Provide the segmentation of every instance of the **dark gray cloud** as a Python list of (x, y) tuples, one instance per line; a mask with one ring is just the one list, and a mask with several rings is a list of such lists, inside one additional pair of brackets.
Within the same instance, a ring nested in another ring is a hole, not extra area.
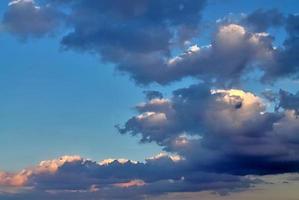
[(162, 99), (163, 98), (163, 94), (161, 92), (157, 91), (144, 91), (144, 95), (145, 94), (147, 99), (149, 100), (156, 99), (154, 98)]
[(155, 142), (163, 147), (167, 151), (178, 154), (186, 159), (194, 167), (201, 171), (246, 175), (249, 174), (272, 174), (290, 172), (295, 172), (299, 170), (299, 159), (298, 154), (299, 148), (298, 141), (299, 121), (296, 113), (298, 98), (289, 94), (284, 94), (280, 104), (283, 110), (270, 112), (266, 110), (266, 105), (261, 98), (251, 93), (240, 90), (211, 90), (205, 85), (200, 84), (175, 91), (172, 98), (168, 100), (164, 99), (153, 99), (144, 104), (137, 106), (138, 115), (128, 120), (124, 127), (120, 129), (120, 133), (127, 133), (141, 136), (141, 142)]
[(263, 79), (264, 81), (268, 81), (272, 82), (278, 79), (287, 77), (295, 79), (298, 79), (299, 61), (298, 57), (299, 47), (299, 30), (298, 26), (299, 22), (299, 15), (289, 15), (286, 19), (285, 28), (287, 33), (287, 37), (283, 44), (283, 47), (277, 47), (273, 54), (273, 60), (263, 67), (265, 73)]
[(271, 90), (266, 90), (262, 92), (262, 96), (266, 99), (271, 102), (275, 102), (279, 99), (278, 98), (279, 95)]
[(295, 114), (299, 114), (299, 92), (295, 94), (293, 94), (289, 92), (282, 90), (280, 90), (279, 93), (279, 107), (285, 109), (289, 110), (293, 110), (297, 113)]
[(56, 9), (51, 7), (50, 5), (41, 7), (32, 0), (15, 0), (10, 2), (8, 9), (4, 14), (2, 21), (2, 23), (4, 30), (9, 32), (13, 34), (22, 39), (26, 39), (32, 37), (41, 37), (45, 35), (49, 35), (54, 33), (57, 28), (61, 25), (64, 15)]
[(244, 18), (241, 23), (242, 23), (249, 27), (252, 31), (257, 32), (267, 32), (269, 28), (276, 27), (281, 27), (284, 25), (285, 21), (285, 17), (279, 10), (275, 9), (267, 10), (259, 9), (251, 13)]
[(195, 36), (198, 31), (201, 15), (201, 11), (205, 3), (205, 0), (189, 1), (180, 0), (170, 1), (161, 1), (157, 0), (151, 1), (146, 0), (138, 1), (114, 1), (76, 1), (72, 1), (72, 4), (68, 1), (72, 11), (69, 17), (69, 22), (75, 30), (62, 38), (62, 45), (67, 48), (95, 52), (99, 54), (104, 61), (115, 63), (121, 71), (127, 72), (139, 83), (147, 84), (146, 83), (154, 82), (165, 83), (173, 78), (166, 78), (165, 60), (169, 57), (173, 47)]

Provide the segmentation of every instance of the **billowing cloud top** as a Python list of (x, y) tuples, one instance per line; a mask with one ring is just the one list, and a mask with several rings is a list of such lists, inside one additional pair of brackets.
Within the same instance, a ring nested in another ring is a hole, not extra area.
[(152, 99), (147, 102), (137, 106), (136, 109), (140, 114), (128, 120), (124, 127), (119, 129), (121, 133), (129, 133), (133, 135), (141, 135), (141, 142), (155, 142), (164, 147), (165, 150), (173, 153), (177, 153), (183, 157), (199, 170), (204, 171), (242, 175), (253, 174), (268, 174), (298, 171), (299, 167), (298, 147), (298, 139), (299, 123), (297, 113), (298, 105), (295, 103), (297, 99), (294, 95), (281, 92), (281, 98), (280, 107), (286, 108), (281, 111), (270, 112), (266, 110), (265, 100), (251, 93), (240, 90), (233, 89), (227, 90), (210, 90), (204, 83), (175, 91), (171, 99)]

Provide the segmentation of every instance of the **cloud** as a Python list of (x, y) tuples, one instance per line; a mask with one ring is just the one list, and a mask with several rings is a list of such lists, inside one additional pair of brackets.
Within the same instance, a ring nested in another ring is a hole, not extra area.
[(54, 8), (49, 5), (44, 6), (40, 6), (36, 4), (34, 0), (14, 0), (9, 2), (8, 10), (4, 14), (2, 21), (2, 25), (5, 31), (9, 32), (13, 34), (22, 39), (25, 39), (33, 37), (41, 37), (47, 35), (53, 34), (57, 28), (61, 25), (62, 21), (64, 15), (60, 12)]
[[(120, 47), (115, 44), (112, 47), (94, 42), (91, 44), (97, 46), (93, 47), (81, 45), (80, 38), (74, 38), (74, 43), (76, 41), (80, 42), (79, 46), (86, 50), (93, 50), (97, 48), (104, 48), (106, 52), (99, 54), (106, 60), (115, 63), (120, 71), (127, 72), (137, 83), (146, 84), (154, 82), (164, 85), (176, 81), (180, 80), (186, 77), (195, 77), (208, 82), (215, 82), (222, 85), (229, 85), (238, 83), (244, 74), (255, 69), (253, 66), (257, 67), (257, 63), (262, 64), (271, 62), (274, 49), (272, 45), (272, 39), (267, 33), (253, 33), (248, 31), (242, 26), (235, 24), (228, 24), (219, 27), (212, 41), (210, 46), (201, 46), (195, 45), (191, 46), (181, 54), (172, 57), (171, 45), (163, 45), (166, 49), (161, 48), (145, 50), (150, 46), (138, 40), (138, 47), (143, 48), (136, 51)], [(164, 40), (157, 38), (153, 40), (147, 39), (152, 45), (158, 42), (160, 46)], [(154, 32), (160, 36), (164, 36), (159, 31), (159, 26), (155, 26)], [(130, 47), (134, 47), (134, 43), (136, 39), (130, 42)], [(72, 44), (63, 43), (69, 48)], [(146, 34), (141, 34), (143, 38), (147, 38)], [(127, 40), (122, 38), (122, 41), (129, 41)], [(109, 43), (109, 40), (104, 41)]]
[(282, 27), (285, 22), (285, 17), (279, 10), (275, 9), (268, 10), (258, 9), (246, 16), (242, 21), (242, 23), (246, 24), (247, 26), (255, 32), (264, 32), (268, 30), (269, 28), (278, 27)]
[(72, 162), (81, 160), (82, 159), (78, 156), (64, 156), (59, 159), (55, 160), (43, 161), (37, 166), (33, 169), (30, 169), (24, 170), (18, 173), (8, 173), (0, 172), (0, 185), (10, 186), (14, 186), (18, 187), (26, 185), (30, 178), (31, 177), (36, 175), (37, 174), (51, 173), (50, 174), (56, 173), (61, 166), (68, 162)]
[(295, 114), (299, 114), (299, 93), (293, 94), (289, 92), (282, 90), (280, 90), (279, 93), (279, 103), (278, 107), (289, 110), (293, 110), (297, 113)]
[(247, 30), (243, 26), (236, 24), (226, 24), (224, 25), (220, 25), (214, 36), (212, 43), (208, 46), (194, 46), (184, 53), (169, 60), (167, 68), (169, 70), (166, 74), (174, 80), (184, 77), (193, 76), (210, 83), (215, 82), (223, 86), (226, 85), (234, 85), (240, 82), (243, 76), (249, 72), (258, 68), (256, 67), (272, 60), (273, 49), (272, 39), (267, 33), (254, 33)]
[[(224, 173), (241, 175), (256, 174), (271, 174), (291, 172), (295, 172), (299, 170), (298, 141), (299, 122), (296, 113), (296, 105), (290, 104), (297, 101), (291, 95), (289, 102), (284, 98), (281, 102), (285, 109), (271, 112), (266, 110), (266, 106), (263, 99), (251, 93), (236, 89), (224, 90), (211, 90), (203, 83), (174, 91), (173, 95), (171, 99), (152, 99), (147, 102), (137, 106), (138, 115), (129, 119), (123, 128), (118, 128), (122, 134), (141, 135), (141, 142), (154, 142), (163, 147), (166, 151), (180, 155), (195, 168), (200, 171), (219, 173)], [(285, 105), (293, 105), (288, 107)]]
[(299, 185), (299, 182), (295, 180), (298, 174), (287, 174), (277, 175), (265, 176), (261, 177), (267, 184), (261, 184), (255, 187), (248, 190), (241, 191), (237, 193), (233, 193), (230, 195), (225, 196), (221, 196), (205, 192), (179, 193), (173, 193), (159, 197), (153, 199), (158, 200), (185, 199), (183, 200), (192, 199), (197, 199), (200, 197), (201, 200), (241, 200), (239, 199), (246, 200), (251, 200), (255, 199), (260, 200), (268, 199), (275, 200), (282, 200), (280, 199), (290, 200), (297, 199), (298, 193), (297, 189)]
[(299, 61), (297, 55), (299, 51), (299, 30), (298, 32), (299, 16), (297, 15), (289, 15), (286, 20), (285, 27), (288, 36), (284, 42), (282, 47), (277, 48), (274, 54), (273, 61), (264, 67), (268, 68), (265, 72), (263, 79), (265, 81), (274, 81), (278, 79), (287, 77), (295, 79), (298, 79), (299, 74), (298, 73), (299, 65)]
[(161, 83), (165, 83), (169, 80), (164, 80), (165, 72), (165, 59), (171, 54), (172, 48), (194, 37), (198, 34), (201, 11), (205, 4), (205, 0), (195, 1), (183, 1), (177, 0), (169, 2), (156, 0), (152, 1), (147, 0), (137, 1), (108, 1), (92, 1), (87, 3), (84, 1), (72, 1), (71, 7), (72, 11), (70, 15), (70, 23), (74, 27), (74, 31), (64, 36), (62, 40), (62, 45), (69, 49), (74, 49), (98, 53), (103, 60), (116, 64), (119, 70), (127, 73), (139, 83), (146, 84), (155, 81)]
[[(37, 37), (51, 34), (60, 27), (63, 23), (68, 31), (61, 39), (62, 46), (67, 49), (91, 52), (100, 56), (103, 62), (113, 63), (119, 71), (126, 73), (139, 84), (149, 84), (155, 82), (163, 85), (189, 77), (194, 77), (206, 82), (226, 86), (238, 85), (249, 72), (260, 70), (263, 74), (261, 81), (265, 83), (272, 83), (278, 79), (287, 77), (298, 78), (298, 34), (297, 25), (299, 20), (297, 15), (284, 16), (279, 10), (265, 10), (259, 9), (242, 17), (241, 19), (232, 21), (222, 21), (216, 31), (211, 36), (210, 44), (206, 46), (193, 43), (200, 38), (200, 26), (201, 14), (206, 2), (205, 0), (195, 1), (177, 0), (169, 2), (156, 0), (130, 1), (126, 0), (100, 1), (66, 0), (62, 1), (52, 0), (46, 0), (38, 5), (32, 0), (18, 0), (10, 2), (8, 9), (4, 15), (2, 23), (6, 30), (22, 38)], [(275, 26), (286, 30), (287, 36), (282, 46), (274, 46), (275, 35), (270, 35), (267, 31)], [(188, 48), (185, 44), (191, 44)]]
[(158, 91), (144, 91), (144, 95), (145, 94), (147, 99), (151, 100), (156, 98), (161, 99), (163, 98), (163, 94)]
[[(37, 166), (30, 169), (25, 169), (18, 173), (2, 173), (0, 177), (0, 186), (12, 187), (16, 187), (21, 190), (13, 194), (7, 193), (0, 194), (1, 199), (15, 199), (24, 198), (37, 199), (41, 198), (46, 199), (80, 199), (84, 196), (84, 199), (142, 199), (146, 197), (159, 195), (170, 192), (193, 191), (211, 190), (221, 192), (225, 191), (230, 192), (251, 187), (252, 184), (256, 183), (256, 180), (227, 174), (219, 174), (199, 172), (191, 169), (177, 156), (163, 153), (148, 159), (144, 163), (127, 160), (107, 160), (99, 163), (76, 156), (66, 156), (53, 160), (43, 161)], [(5, 181), (16, 179), (21, 175), (25, 178), (17, 184)]]

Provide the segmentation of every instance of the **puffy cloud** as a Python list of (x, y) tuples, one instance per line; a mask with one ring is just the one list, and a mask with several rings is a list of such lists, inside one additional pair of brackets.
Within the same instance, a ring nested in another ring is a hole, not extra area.
[[(172, 99), (152, 99), (146, 103), (140, 104), (136, 107), (137, 110), (140, 114), (130, 119), (124, 128), (119, 130), (122, 132), (130, 132), (134, 135), (138, 133), (142, 133), (142, 141), (151, 141), (162, 142), (176, 136), (180, 135), (185, 132), (190, 132), (193, 134), (199, 134), (203, 132), (203, 123), (212, 123), (217, 120), (227, 122), (222, 125), (226, 125), (232, 131), (241, 126), (243, 122), (251, 119), (256, 116), (260, 116), (260, 113), (265, 111), (265, 107), (261, 99), (249, 93), (239, 90), (211, 90), (205, 85), (202, 84), (198, 85), (194, 85), (189, 88), (180, 89), (175, 91)], [(214, 124), (213, 129), (218, 128)]]
[(141, 1), (99, 1), (94, 1), (86, 3), (85, 1), (78, 1), (72, 6), (71, 23), (74, 27), (74, 31), (63, 37), (62, 43), (66, 48), (70, 48), (95, 52), (100, 54), (104, 61), (115, 63), (121, 71), (128, 72), (137, 82), (145, 84), (155, 81), (161, 83), (165, 83), (170, 80), (164, 80), (167, 72), (165, 68), (165, 60), (172, 51), (172, 47), (181, 42), (193, 38), (198, 31), (201, 10), (204, 5), (205, 1), (184, 1), (178, 0), (169, 2), (155, 0), (153, 1), (143, 0)]
[(48, 174), (46, 173), (52, 174), (56, 173), (61, 166), (68, 162), (72, 162), (79, 161), (82, 159), (78, 156), (64, 156), (56, 160), (41, 161), (39, 165), (32, 169), (22, 170), (21, 172), (17, 173), (8, 173), (0, 172), (0, 185), (13, 186), (22, 186), (26, 185), (30, 178), (36, 175), (43, 174)]
[(269, 28), (274, 27), (279, 27), (283, 26), (285, 19), (285, 17), (279, 10), (275, 9), (267, 10), (259, 9), (251, 13), (244, 18), (242, 22), (243, 23), (250, 27), (253, 31), (258, 32), (264, 32), (268, 30)]
[[(206, 85), (200, 84), (187, 88), (176, 90), (171, 99), (164, 99), (165, 104), (153, 104), (153, 99), (143, 104), (136, 107), (139, 114), (129, 119), (123, 128), (119, 128), (121, 133), (129, 133), (133, 135), (141, 135), (141, 142), (155, 142), (163, 147), (167, 151), (178, 154), (184, 158), (186, 162), (201, 171), (246, 175), (251, 174), (270, 174), (299, 171), (298, 140), (299, 122), (294, 109), (294, 105), (283, 110), (270, 112), (266, 110), (266, 105), (263, 99), (251, 93), (236, 89), (224, 90), (211, 90)], [(163, 119), (157, 117), (163, 115)]]
[(193, 45), (181, 54), (173, 57), (169, 56), (162, 56), (158, 53), (139, 54), (133, 57), (129, 56), (126, 62), (120, 62), (119, 69), (130, 73), (135, 80), (140, 83), (145, 83), (156, 82), (162, 84), (166, 84), (175, 81), (180, 80), (185, 77), (195, 77), (210, 83), (215, 82), (222, 85), (228, 85), (237, 84), (248, 72), (257, 69), (266, 70), (259, 67), (263, 65), (268, 65), (273, 59), (274, 48), (272, 45), (273, 39), (268, 33), (257, 33), (248, 31), (243, 26), (235, 24), (226, 24), (220, 26), (213, 37), (210, 45), (206, 46)]
[(0, 172), (0, 185), (11, 186), (22, 186), (27, 182), (28, 178), (31, 174), (31, 171), (22, 171), (19, 173), (14, 174), (12, 173), (8, 173)]
[(283, 90), (280, 90), (279, 93), (279, 103), (278, 107), (280, 107), (284, 109), (291, 110), (293, 110), (297, 113), (295, 114), (299, 114), (299, 92), (295, 94), (293, 94)]
[[(95, 0), (87, 2), (78, 0), (80, 1), (65, 1), (61, 3), (68, 2), (72, 9), (71, 18), (71, 22), (74, 25), (75, 31), (66, 36), (62, 41), (67, 45), (81, 48), (85, 46), (97, 49), (105, 47), (110, 50), (114, 44), (116, 49), (123, 50), (132, 52), (137, 51), (146, 52), (150, 51), (167, 50), (169, 45), (170, 40), (174, 35), (169, 28), (174, 28), (179, 34), (186, 29), (196, 29), (200, 17), (200, 13), (205, 1), (182, 1), (178, 0), (170, 2), (164, 1), (150, 1), (146, 0), (138, 1), (118, 1), (120, 0), (109, 1), (105, 0), (100, 2)], [(97, 17), (97, 20), (93, 20), (93, 17)], [(60, 0), (55, 2), (61, 4)], [(97, 38), (93, 36), (98, 35)]]
[(40, 7), (40, 6), (36, 4), (34, 0), (12, 0), (9, 4), (8, 10), (6, 12), (3, 17), (2, 23), (5, 30), (11, 33), (16, 35), (22, 39), (26, 39), (30, 37), (40, 37), (46, 35), (53, 34), (56, 29), (61, 25), (64, 16), (62, 13), (48, 5)]
[(222, 85), (230, 85), (238, 83), (247, 72), (258, 68), (259, 65), (262, 65), (272, 60), (273, 53), (274, 49), (272, 45), (272, 39), (267, 33), (254, 33), (247, 30), (243, 26), (235, 24), (226, 24), (220, 26), (216, 33), (210, 46), (197, 47), (196, 50), (191, 49), (179, 56), (171, 60), (168, 65), (169, 73), (173, 75), (173, 80), (188, 76), (194, 76), (199, 78), (208, 82), (215, 82)]
[[(44, 199), (80, 199), (84, 196), (84, 199), (142, 199), (149, 196), (171, 192), (192, 191), (213, 190), (219, 192), (229, 192), (250, 187), (256, 180), (225, 174), (206, 173), (193, 170), (186, 166), (184, 162), (179, 156), (163, 153), (148, 159), (143, 163), (122, 159), (120, 160), (106, 160), (99, 163), (78, 157), (67, 156), (54, 160), (44, 161), (34, 168), (21, 171), (23, 172), (7, 175), (0, 174), (0, 186), (13, 186), (19, 188), (31, 188), (28, 190), (21, 190), (17, 193), (12, 195), (8, 194), (0, 194), (1, 199), (19, 199), (17, 198)], [(26, 178), (16, 184), (6, 181), (8, 176), (13, 177), (16, 181), (20, 174)]]
[(273, 59), (269, 63), (262, 67), (262, 69), (265, 73), (262, 81), (268, 82), (272, 82), (280, 78), (284, 78), (288, 77), (289, 78), (298, 79), (299, 60), (297, 55), (299, 51), (299, 33), (298, 29), (299, 19), (299, 15), (290, 15), (286, 18), (284, 26), (287, 33), (287, 37), (284, 42), (282, 47), (278, 47), (273, 54)]
[(82, 50), (99, 54), (103, 61), (113, 62), (122, 71), (128, 72), (137, 82), (145, 84), (155, 81), (161, 83), (165, 83), (171, 80), (164, 80), (165, 72), (164, 66), (165, 61), (171, 53), (174, 46), (178, 46), (198, 35), (201, 12), (205, 4), (205, 0), (176, 0), (172, 1), (148, 0), (115, 0), (111, 1), (105, 0), (101, 1), (93, 0), (87, 2), (83, 0), (76, 1), (72, 0), (59, 1), (55, 0), (47, 0), (42, 2), (39, 6), (32, 0), (22, 0), (11, 2), (4, 16), (3, 23), (8, 31), (22, 37), (36, 36), (38, 37), (50, 33), (59, 26), (62, 11), (64, 16), (63, 21), (72, 31), (63, 36), (61, 42), (64, 47), (68, 49)]
[[(185, 50), (184, 44), (192, 44), (193, 39), (199, 39), (199, 26), (202, 10), (205, 4), (205, 0), (195, 1), (180, 0), (170, 1), (148, 0), (134, 1), (106, 0), (100, 1), (66, 0), (62, 1), (52, 0), (42, 1), (39, 6), (32, 0), (16, 0), (10, 2), (9, 7), (4, 15), (3, 24), (6, 30), (24, 38), (42, 36), (51, 33), (63, 22), (70, 31), (62, 37), (61, 42), (65, 48), (96, 53), (101, 57), (103, 62), (113, 63), (120, 71), (128, 73), (137, 83), (146, 84), (154, 82), (161, 84), (166, 84), (192, 76), (207, 82), (220, 84), (226, 86), (235, 85), (251, 71), (258, 69), (264, 73), (263, 82), (272, 82), (280, 78), (289, 77), (297, 78), (298, 74), (298, 33), (297, 29), (298, 15), (291, 15), (286, 17), (277, 10), (257, 10), (235, 22), (222, 22), (216, 32), (211, 36), (211, 44), (205, 47), (195, 43)], [(274, 37), (265, 32), (272, 27), (283, 27), (288, 34), (283, 46), (273, 47)]]

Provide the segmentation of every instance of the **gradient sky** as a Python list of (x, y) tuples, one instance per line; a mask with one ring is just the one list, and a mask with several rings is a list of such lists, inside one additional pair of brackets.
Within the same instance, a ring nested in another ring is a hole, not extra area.
[[(4, 21), (0, 25), (0, 89), (1, 93), (0, 104), (0, 172), (16, 172), (22, 169), (34, 166), (41, 161), (58, 158), (64, 155), (78, 155), (82, 157), (97, 161), (109, 158), (124, 158), (144, 162), (146, 158), (156, 155), (163, 151), (163, 145), (158, 145), (156, 141), (140, 143), (143, 133), (133, 137), (129, 134), (121, 135), (115, 126), (125, 124), (127, 120), (138, 113), (133, 107), (146, 100), (143, 91), (156, 90), (162, 92), (166, 98), (171, 98), (173, 91), (197, 83), (198, 79), (194, 77), (167, 83), (166, 85), (155, 82), (146, 85), (138, 84), (130, 75), (136, 73), (131, 71), (120, 71), (112, 59), (105, 62), (100, 58), (102, 51), (91, 53), (87, 51), (70, 47), (66, 49), (60, 43), (62, 37), (72, 30), (71, 24), (65, 28), (60, 28), (53, 33), (37, 36), (26, 36), (6, 29)], [(216, 21), (228, 16), (237, 21), (241, 16), (249, 14), (258, 9), (277, 9), (286, 16), (290, 14), (298, 14), (299, 0), (255, 0), (251, 1), (225, 0), (208, 0), (200, 11), (202, 16), (200, 21), (199, 36), (192, 37), (192, 41), (200, 46), (209, 45), (217, 26)], [(259, 72), (251, 72), (249, 80), (242, 80), (242, 87), (238, 86), (231, 87), (245, 90), (258, 95), (270, 90), (277, 93), (281, 89), (294, 93), (298, 92), (299, 84), (298, 80), (285, 78), (266, 85), (257, 80)], [(180, 199), (190, 197), (195, 199), (202, 194), (202, 200), (209, 199), (221, 200), (230, 199), (255, 199), (260, 200), (267, 199), (262, 194), (258, 197), (253, 196), (253, 190), (248, 190), (244, 192), (242, 187), (242, 192), (227, 196), (212, 195), (205, 192), (201, 193), (192, 193), (179, 197), (170, 195), (183, 195), (180, 193), (167, 195), (161, 198)], [(282, 45), (286, 37), (286, 32), (281, 28), (274, 28), (270, 27), (267, 31), (277, 39), (272, 43), (278, 46)], [(272, 187), (265, 186), (267, 193), (272, 194), (276, 187), (289, 194), (289, 200), (295, 200), (296, 193), (295, 188), (289, 191), (281, 182)], [(8, 9), (9, 0), (0, 2), (0, 16), (4, 16)], [(54, 0), (36, 0), (35, 4), (43, 5)], [(182, 53), (182, 49), (171, 49), (172, 54)], [(295, 180), (290, 189), (299, 185)], [(298, 170), (286, 171), (283, 173), (299, 172)], [(272, 104), (266, 109), (273, 109), (274, 105)], [(130, 127), (123, 132), (132, 131)], [(67, 8), (60, 6), (62, 10)], [(20, 0), (17, 4), (25, 0)], [(15, 199), (23, 199), (19, 197)]]

